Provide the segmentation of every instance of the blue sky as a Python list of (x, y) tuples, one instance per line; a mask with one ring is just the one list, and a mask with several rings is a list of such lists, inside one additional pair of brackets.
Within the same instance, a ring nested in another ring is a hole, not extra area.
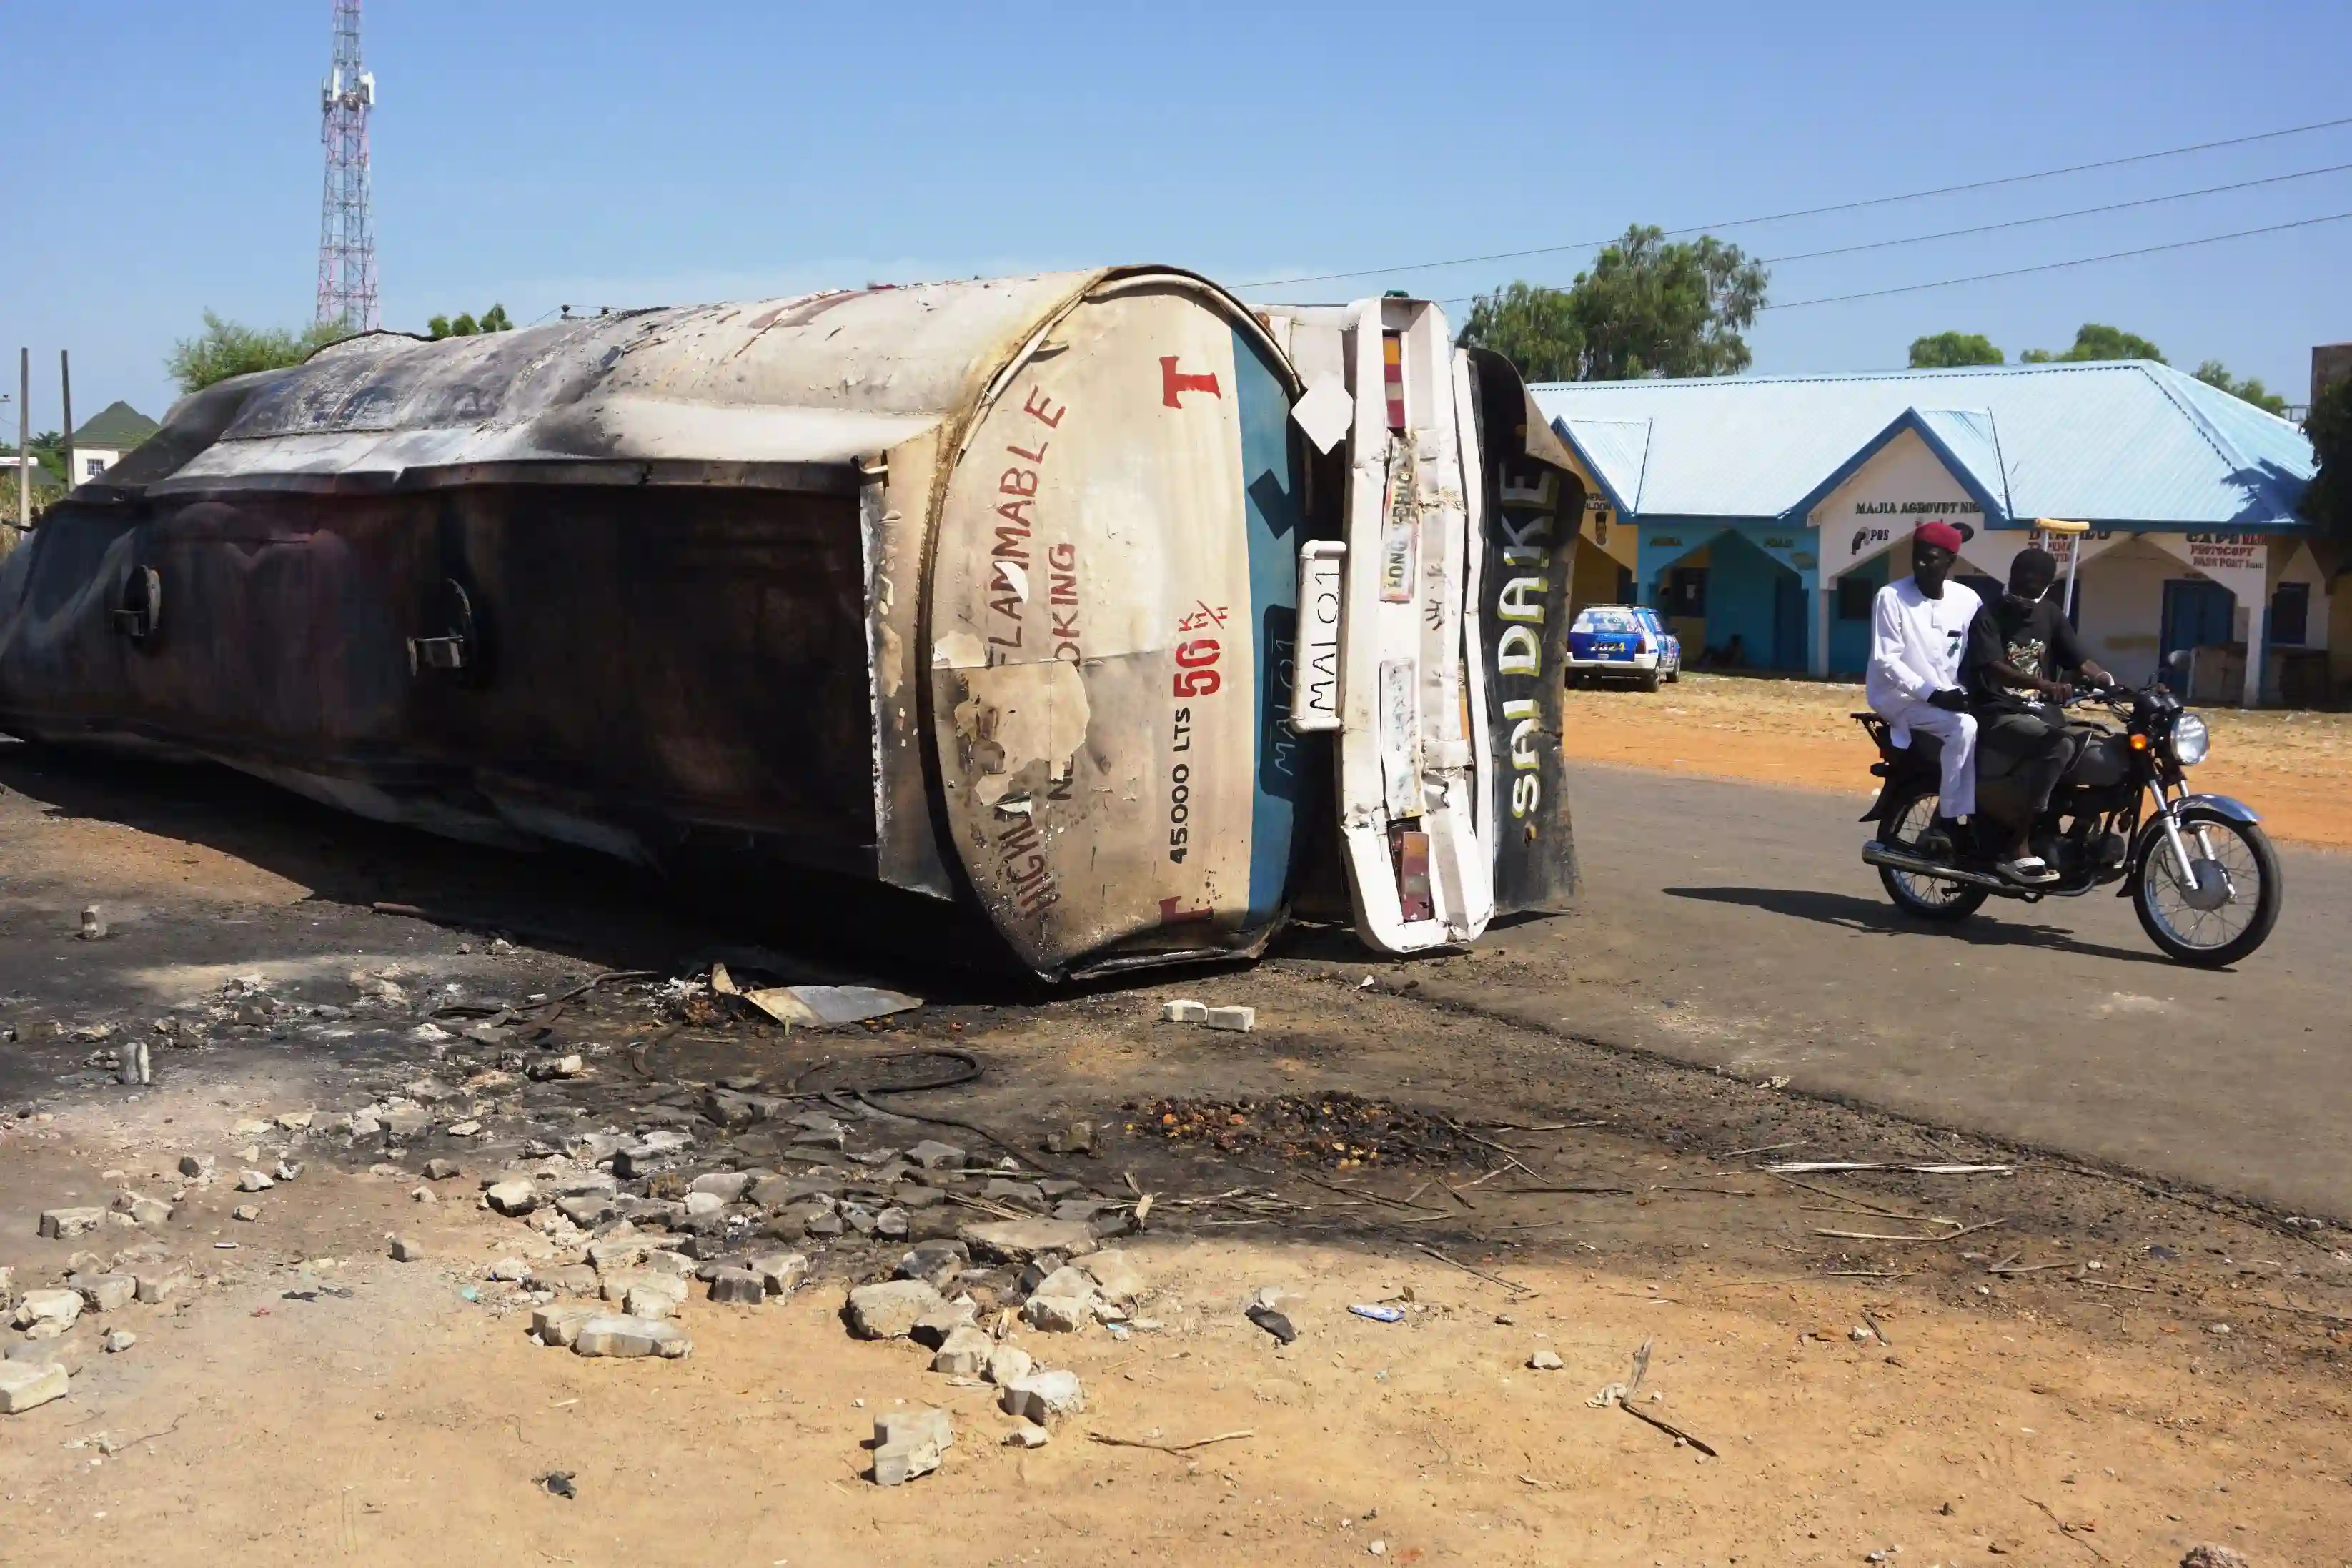
[[(373, 135), (384, 323), (503, 303), (520, 322), (553, 310), (791, 293), (808, 288), (1151, 259), (1189, 265), (1232, 283), (1562, 243), (1653, 221), (1671, 228), (2045, 168), (2352, 115), (2340, 68), (2352, 55), (2352, 5), (2313, 4), (1610, 5), (1309, 4), (868, 5), (686, 0), (369, 0), (367, 56), (382, 84)], [(209, 308), (256, 323), (301, 324), (311, 311), (321, 164), (316, 97), (330, 49), (328, 0), (79, 0), (0, 7), (0, 57), (13, 65), (0, 107), (0, 195), (16, 221), (0, 266), (0, 348), (35, 349), (37, 426), (56, 424), (55, 351), (74, 349), (78, 411), (122, 396), (157, 416), (172, 395), (162, 356)], [(2140, 331), (2183, 366), (2214, 356), (2301, 401), (2312, 343), (2352, 339), (2352, 221), (2107, 265), (1763, 316), (1750, 336), (1760, 372), (1898, 366), (1913, 336), (1950, 327), (1987, 332), (2006, 350), (2064, 345), (2085, 319)], [(2123, 249), (2352, 210), (2352, 169), (2264, 187), (2009, 232), (1777, 266), (1771, 298), (1788, 301)], [(2352, 127), (1954, 197), (1720, 231), (1769, 258), (2352, 163)], [(1512, 278), (1567, 281), (1582, 253), (1324, 283), (1294, 293), (1327, 299), (1396, 286), (1447, 299)]]

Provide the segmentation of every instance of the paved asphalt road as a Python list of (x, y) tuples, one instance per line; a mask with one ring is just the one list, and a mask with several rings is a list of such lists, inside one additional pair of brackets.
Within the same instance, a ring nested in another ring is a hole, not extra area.
[[(2310, 1212), (2352, 1220), (2352, 1012), (2344, 947), (2352, 931), (2352, 856), (2284, 848), (2287, 908), (2270, 942), (2235, 972), (2210, 973), (2171, 964), (2146, 940), (2128, 904), (2108, 894), (2032, 906), (2000, 900), (1957, 928), (1922, 927), (1897, 914), (1858, 855), (1864, 797), (1773, 789), (1610, 767), (1580, 768), (1574, 804), (1586, 889), (1576, 916), (1519, 924), (1489, 939), (1496, 963), (1477, 965), (1478, 984), (1431, 980), (1426, 990), (1496, 1013), (1758, 1078), (1787, 1074), (1796, 1086)], [(1824, 1148), (1791, 1157), (1838, 1158)]]

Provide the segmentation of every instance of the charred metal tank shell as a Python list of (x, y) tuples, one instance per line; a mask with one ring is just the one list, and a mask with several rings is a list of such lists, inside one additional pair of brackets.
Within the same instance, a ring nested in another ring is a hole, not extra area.
[(652, 864), (713, 848), (863, 877), (939, 899), (969, 898), (1026, 967), (1045, 974), (1255, 948), (1280, 918), (1293, 870), (1305, 758), (1285, 719), (1304, 507), (1295, 372), (1245, 307), (1199, 277), (1141, 267), (646, 311), (438, 342), (374, 333), (183, 401), (156, 438), (55, 510), (0, 570), (0, 729), (212, 758), (362, 814), (488, 842), (568, 841)]

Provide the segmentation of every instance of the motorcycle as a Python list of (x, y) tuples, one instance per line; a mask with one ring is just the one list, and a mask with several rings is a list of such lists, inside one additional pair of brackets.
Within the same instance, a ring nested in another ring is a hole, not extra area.
[(1880, 825), (1862, 853), (1897, 907), (1924, 920), (1957, 922), (1996, 896), (2035, 904), (2045, 898), (2075, 898), (2119, 881), (2148, 938), (2174, 962), (2213, 969), (2238, 963), (2261, 948), (2280, 918), (2284, 888), (2278, 857), (2252, 808), (2225, 795), (2189, 793), (2184, 773), (2210, 753), (2210, 729), (2158, 679), (2137, 690), (2120, 687), (2079, 691), (2066, 703), (2071, 759), (2032, 834), (2035, 848), (2058, 874), (2056, 881), (2033, 886), (2015, 884), (1989, 869), (1998, 849), (1983, 838), (2023, 814), (2022, 787), (2010, 777), (2010, 759), (1979, 751), (1978, 810), (1958, 855), (1942, 857), (1919, 843), (1935, 819), (1938, 790), (1937, 742), (1916, 733), (1908, 749), (1892, 746), (1886, 721), (1874, 713), (1855, 713), (1881, 753), (1870, 771), (1884, 781), (1877, 800), (1861, 820)]

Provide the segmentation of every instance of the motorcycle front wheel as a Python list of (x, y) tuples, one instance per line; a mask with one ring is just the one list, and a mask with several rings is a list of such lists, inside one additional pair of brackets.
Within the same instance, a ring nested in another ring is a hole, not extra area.
[(2137, 868), (2134, 908), (2148, 938), (2174, 962), (2218, 969), (2241, 961), (2260, 948), (2274, 927), (2283, 907), (2284, 881), (2276, 853), (2260, 826), (2238, 821), (2209, 808), (2191, 806), (2179, 819), (2194, 878), (2185, 877), (2159, 825), (2144, 834)]
[[(1878, 874), (1888, 897), (1899, 909), (1922, 920), (1948, 922), (1963, 920), (1977, 911), (1990, 896), (1986, 889), (1957, 882), (1924, 877), (1882, 866)], [(1937, 794), (1915, 795), (1892, 803), (1881, 821), (1881, 841), (1909, 850), (1931, 826), (1938, 801)]]

